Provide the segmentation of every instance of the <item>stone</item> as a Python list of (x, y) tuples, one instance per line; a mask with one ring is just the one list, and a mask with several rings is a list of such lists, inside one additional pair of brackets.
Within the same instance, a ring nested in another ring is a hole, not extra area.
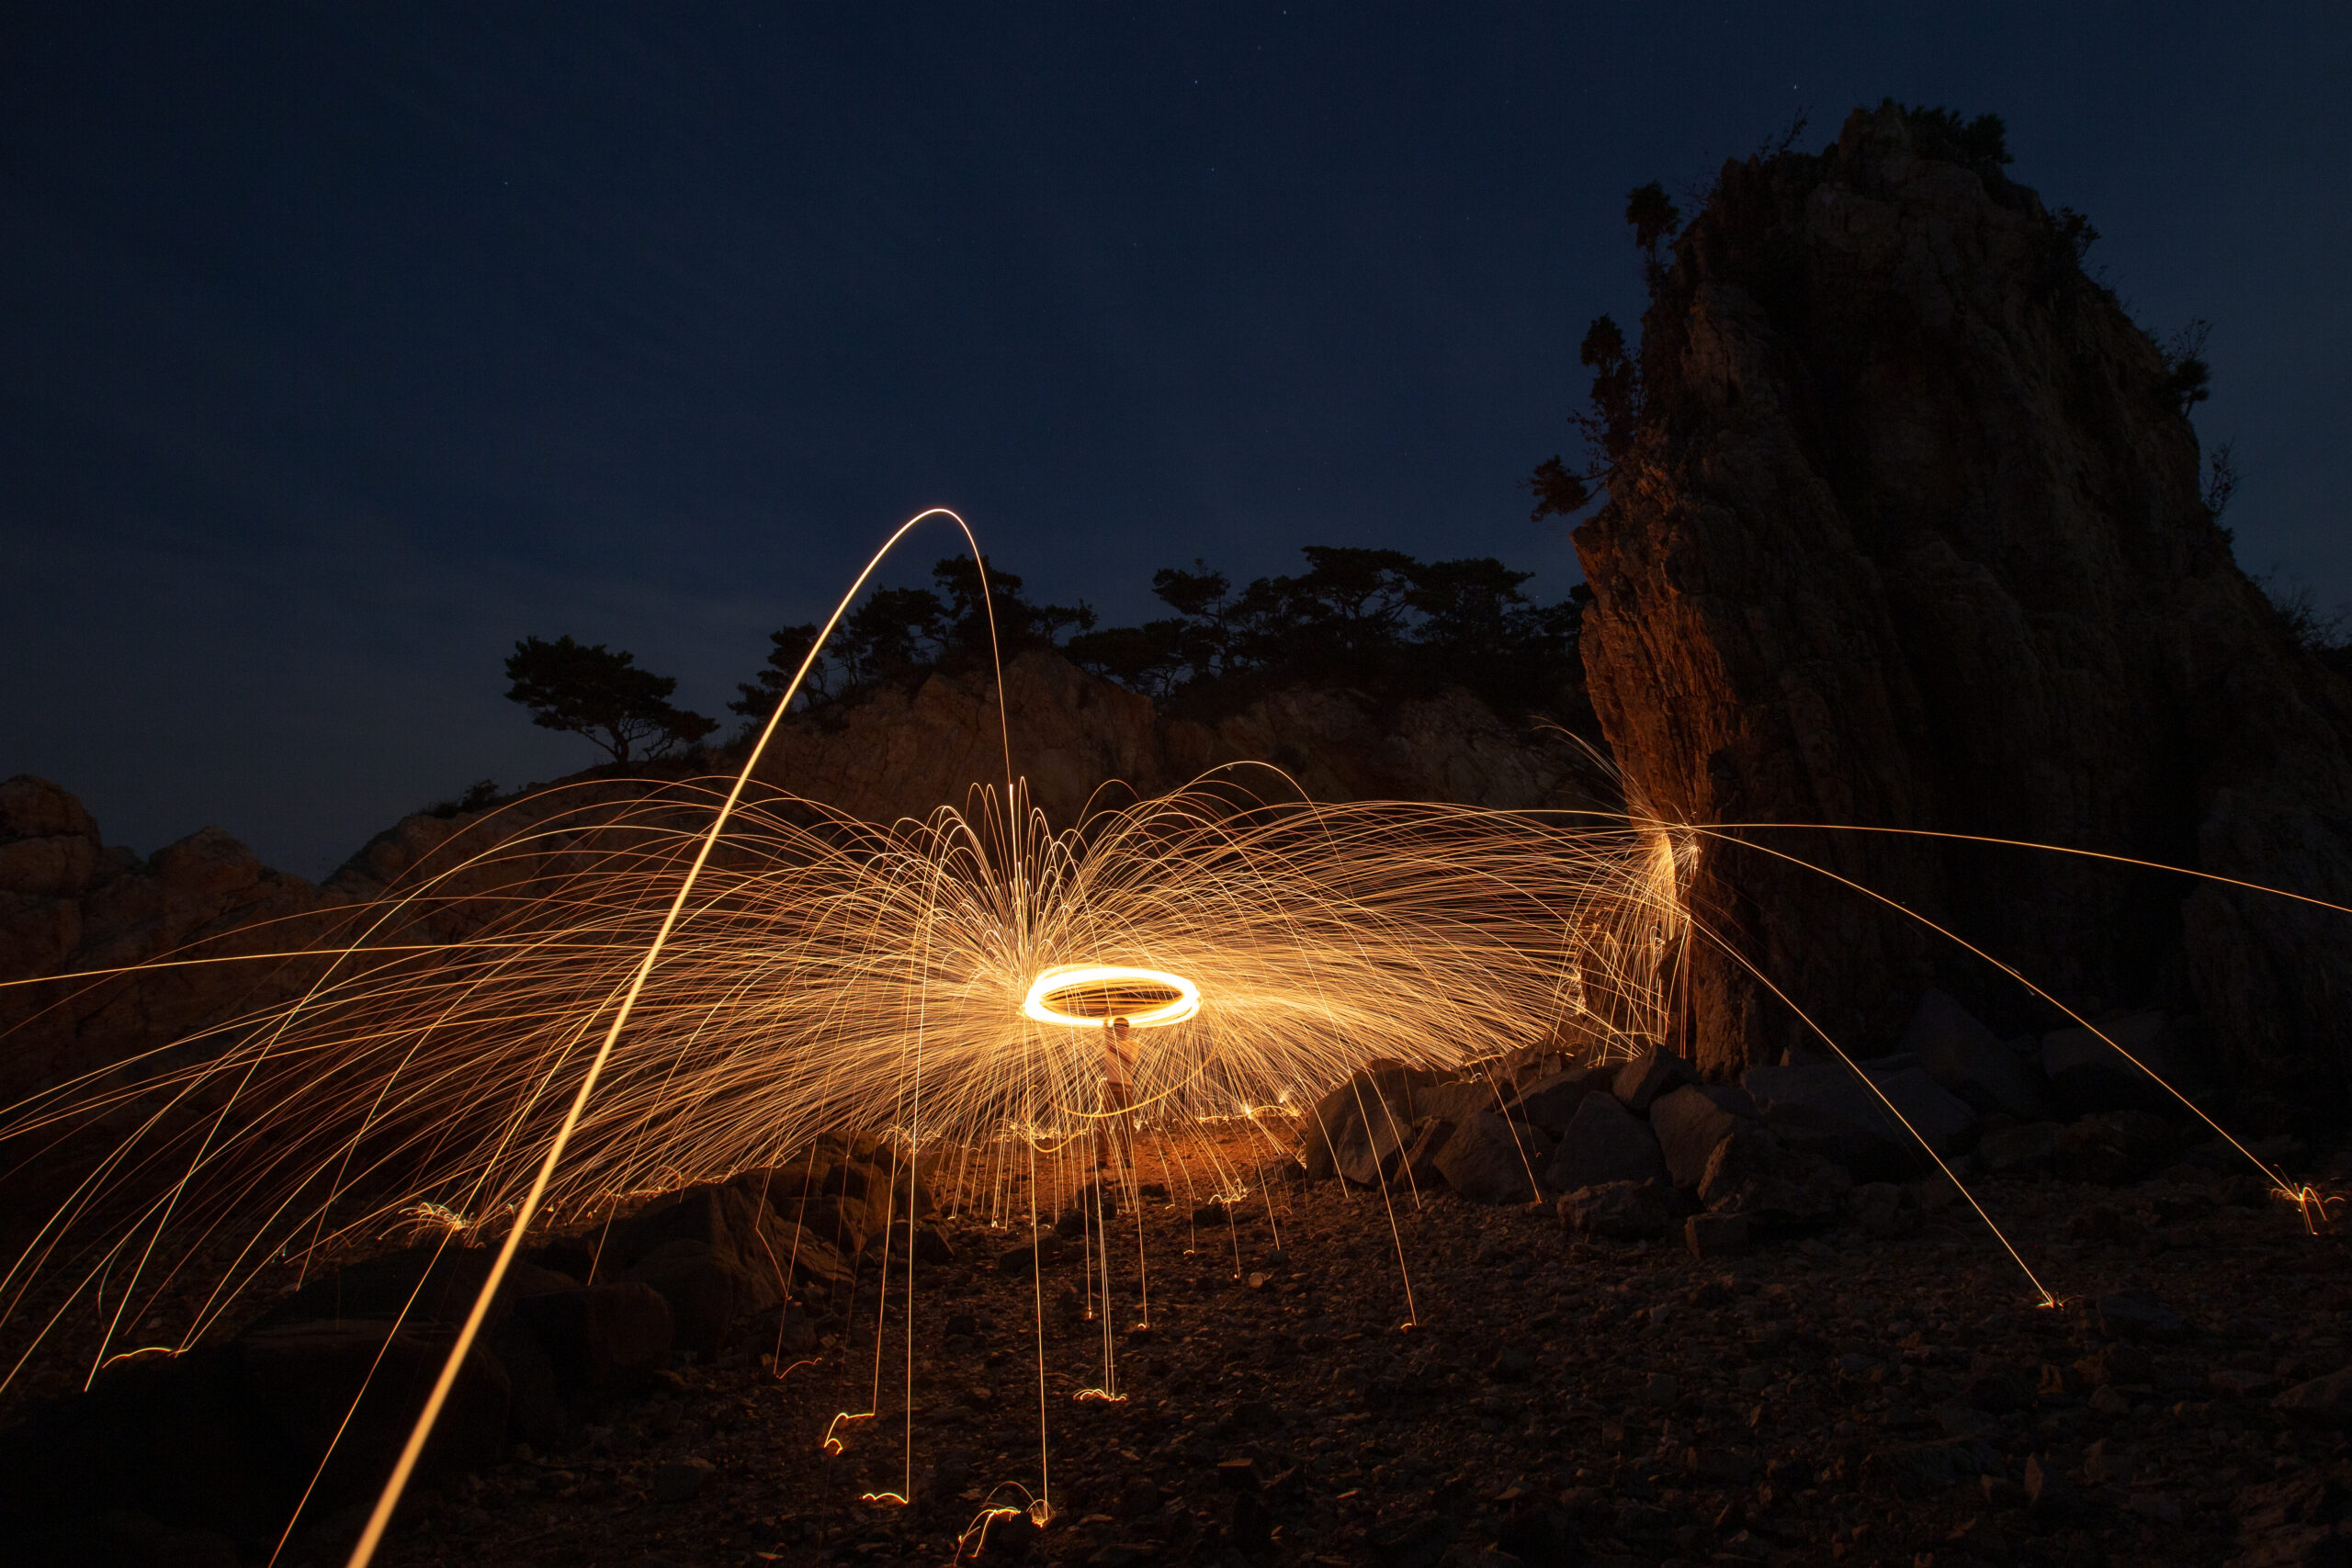
[(1981, 1437), (1958, 1437), (1923, 1443), (1897, 1444), (1874, 1450), (1863, 1457), (1860, 1479), (1865, 1491), (1882, 1495), (1918, 1501), (1942, 1497), (1962, 1487), (1973, 1484), (1977, 1476), (1997, 1466), (1997, 1455)]
[(76, 798), (49, 780), (20, 773), (0, 784), (0, 892), (41, 899), (77, 898), (95, 879), (103, 849), (97, 825)]
[(1417, 1127), (1413, 1143), (1406, 1152), (1402, 1165), (1408, 1184), (1417, 1191), (1432, 1189), (1444, 1181), (1435, 1163), (1436, 1155), (1451, 1138), (1455, 1129), (1454, 1123), (1441, 1117), (1430, 1117)]
[(1742, 1080), (1767, 1124), (1787, 1145), (1838, 1162), (1860, 1177), (1893, 1178), (1914, 1175), (1932, 1166), (1919, 1142), (1946, 1156), (1962, 1152), (1973, 1138), (1977, 1121), (1973, 1111), (1916, 1065), (1870, 1070), (1868, 1082), (1841, 1064), (1801, 1064), (1748, 1069)]
[(1300, 1158), (1311, 1181), (1328, 1180), (1338, 1175), (1338, 1148), (1362, 1116), (1357, 1102), (1356, 1086), (1352, 1079), (1327, 1092), (1315, 1102), (1302, 1121)]
[(1383, 1098), (1367, 1094), (1360, 1115), (1349, 1120), (1335, 1147), (1336, 1174), (1355, 1186), (1368, 1187), (1381, 1186), (1395, 1176), (1397, 1165), (1410, 1141), (1411, 1124), (1405, 1112)]
[(568, 1393), (600, 1398), (644, 1382), (655, 1370), (667, 1364), (674, 1338), (671, 1308), (661, 1293), (641, 1281), (628, 1280), (536, 1293), (517, 1303), (517, 1315), (526, 1324), (547, 1358), (559, 1387)]
[(2301, 1420), (2334, 1425), (2352, 1424), (2352, 1368), (2294, 1384), (2272, 1399), (2271, 1407), (2283, 1415)]
[(2078, 1511), (2082, 1506), (2080, 1496), (2060, 1472), (2044, 1463), (2042, 1455), (2029, 1455), (2022, 1478), (2023, 1490), (2029, 1508), (2038, 1515), (2050, 1517), (2066, 1517)]
[(1539, 1077), (1525, 1087), (1511, 1103), (1511, 1114), (1556, 1136), (1562, 1135), (1588, 1094), (1608, 1091), (1615, 1075), (1611, 1068), (1577, 1066)]
[(1795, 1234), (1826, 1226), (1842, 1216), (1853, 1180), (1845, 1169), (1815, 1155), (1787, 1149), (1772, 1133), (1758, 1124), (1745, 1122), (1735, 1128), (1713, 1150), (1697, 1189), (1698, 1197), (1710, 1212), (1743, 1215), (1757, 1234)]
[(1495, 1382), (1506, 1383), (1525, 1383), (1534, 1377), (1537, 1363), (1527, 1352), (1515, 1347), (1506, 1347), (1498, 1350), (1487, 1368), (1489, 1377)]
[(1541, 1172), (1544, 1181), (1554, 1190), (1566, 1191), (1609, 1183), (1664, 1180), (1667, 1168), (1657, 1140), (1647, 1125), (1611, 1096), (1588, 1095), (1572, 1116), (1548, 1165)]
[(1050, 1229), (1043, 1229), (1036, 1235), (1032, 1244), (1018, 1244), (1000, 1254), (997, 1266), (1001, 1271), (1010, 1273), (1024, 1272), (1034, 1268), (1049, 1267), (1061, 1262), (1070, 1255), (1069, 1244)]
[(2056, 1107), (2037, 1063), (2025, 1061), (1948, 994), (1932, 987), (1924, 995), (1901, 1041), (1901, 1052), (1915, 1056), (1935, 1080), (1983, 1115), (2001, 1113), (2030, 1122), (2052, 1118)]
[[(320, 1483), (320, 1496), (334, 1502), (371, 1495), (401, 1450), (455, 1340), (454, 1330), (394, 1327), (387, 1319), (296, 1322), (249, 1332), (232, 1343), (249, 1399), (284, 1433), (293, 1450), (315, 1463), (334, 1449)], [(432, 1469), (477, 1468), (494, 1463), (504, 1455), (511, 1383), (506, 1372), (478, 1346), (469, 1354), (435, 1427), (426, 1452)]]
[[(682, 1190), (615, 1224), (610, 1229), (599, 1278), (618, 1276), (644, 1282), (662, 1294), (671, 1308), (674, 1347), (709, 1359), (731, 1342), (738, 1325), (749, 1315), (781, 1303), (788, 1292), (785, 1269), (806, 1236), (797, 1237), (775, 1212), (732, 1184), (705, 1184)], [(836, 1167), (835, 1175), (865, 1168)]]
[(2278, 1381), (2269, 1373), (2254, 1371), (2232, 1369), (2213, 1369), (2208, 1375), (2208, 1386), (2219, 1396), (2233, 1399), (2246, 1399), (2269, 1392)]
[(1980, 1356), (1972, 1367), (1968, 1380), (1962, 1387), (1962, 1398), (1971, 1408), (1995, 1416), (2026, 1408), (2035, 1397), (2036, 1390), (2015, 1369)]
[(653, 1498), (658, 1503), (672, 1504), (688, 1501), (697, 1496), (716, 1472), (712, 1461), (699, 1457), (664, 1460), (653, 1471), (650, 1488)]
[(1622, 1240), (1644, 1239), (1664, 1235), (1676, 1218), (1669, 1190), (1662, 1182), (1619, 1181), (1577, 1189), (1561, 1197), (1556, 1207), (1564, 1227), (1574, 1233)]
[(1737, 1125), (1756, 1119), (1754, 1103), (1744, 1090), (1713, 1086), (1688, 1085), (1661, 1095), (1650, 1105), (1649, 1126), (1660, 1147), (1669, 1179), (1679, 1188), (1696, 1188), (1715, 1148)]
[(1749, 1223), (1746, 1216), (1738, 1213), (1710, 1213), (1690, 1215), (1685, 1219), (1685, 1244), (1691, 1256), (1703, 1262), (1744, 1255), (1748, 1251), (1751, 1242)]
[[(1419, 1118), (1436, 1118), (1458, 1124), (1480, 1111), (1496, 1112), (1501, 1110), (1506, 1100), (1496, 1085), (1482, 1077), (1457, 1082), (1437, 1084), (1418, 1090), (1411, 1096), (1413, 1113)], [(1513, 1119), (1522, 1119), (1515, 1109), (1511, 1112)]]
[(2177, 1144), (2171, 1126), (2148, 1111), (2092, 1112), (2064, 1129), (2058, 1135), (2055, 1163), (2060, 1173), (2076, 1180), (2120, 1183), (2148, 1174), (2167, 1162)]
[(1545, 1168), (1551, 1152), (1548, 1136), (1524, 1122), (1510, 1122), (1494, 1112), (1479, 1111), (1463, 1122), (1433, 1157), (1433, 1165), (1453, 1190), (1469, 1201), (1490, 1204), (1526, 1203), (1543, 1196), (1536, 1173)]
[(1983, 1135), (1974, 1153), (1987, 1173), (1998, 1175), (2020, 1174), (2049, 1167), (2058, 1156), (2064, 1129), (2059, 1122), (2041, 1122), (2004, 1129)]
[(2186, 1337), (2189, 1325), (2180, 1314), (2141, 1292), (2126, 1292), (2098, 1298), (2092, 1305), (2100, 1333), (2110, 1338), (2154, 1342)]
[(1922, 1224), (1922, 1214), (1914, 1191), (1896, 1183), (1876, 1182), (1855, 1187), (1849, 1201), (1850, 1210), (1864, 1234), (1875, 1238), (1887, 1239), (1915, 1235)]
[(1664, 1047), (1652, 1047), (1616, 1069), (1610, 1083), (1612, 1093), (1626, 1109), (1637, 1112), (1646, 1111), (1655, 1099), (1675, 1087), (1698, 1082), (1698, 1075), (1688, 1059)]
[[(1433, 1074), (1398, 1067), (1359, 1071), (1318, 1099), (1304, 1121), (1299, 1156), (1311, 1181), (1341, 1176), (1360, 1186), (1375, 1186), (1394, 1174), (1396, 1162), (1410, 1140), (1410, 1130), (1417, 1117), (1416, 1100), (1432, 1093)], [(1462, 1091), (1492, 1103), (1494, 1091), (1483, 1085), (1459, 1086)]]
[(2042, 1037), (2040, 1062), (2059, 1101), (2075, 1114), (2137, 1111), (2174, 1119), (2186, 1114), (2179, 1096), (2164, 1087), (2167, 1082), (2185, 1095), (2210, 1089), (2210, 1074), (2194, 1043), (2192, 1028), (2176, 1026), (2161, 1012), (2148, 1010), (2107, 1021), (2097, 1031), (2081, 1027), (2055, 1031)]

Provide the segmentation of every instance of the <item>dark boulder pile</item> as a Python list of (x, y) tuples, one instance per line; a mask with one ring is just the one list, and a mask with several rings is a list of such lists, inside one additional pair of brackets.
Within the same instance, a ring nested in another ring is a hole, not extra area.
[(1304, 1118), (1300, 1157), (1306, 1179), (1422, 1190), (1442, 1187), (1476, 1204), (1551, 1204), (1571, 1233), (1627, 1240), (1677, 1232), (1699, 1257), (1723, 1256), (1771, 1238), (1802, 1235), (1851, 1221), (1871, 1235), (1900, 1235), (1918, 1224), (1917, 1182), (1939, 1176), (1939, 1158), (1959, 1179), (2048, 1172), (2069, 1179), (2118, 1182), (2142, 1178), (2212, 1135), (2178, 1093), (2211, 1091), (2210, 1055), (2199, 1022), (2145, 1010), (2004, 1042), (1943, 991), (1926, 992), (1895, 1054), (1848, 1063), (1826, 1058), (1747, 1068), (1736, 1087), (1703, 1082), (1692, 1062), (1664, 1047), (1601, 1066), (1527, 1050), (1460, 1077), (1395, 1063), (1374, 1064), (1326, 1094)]
[[(300, 1557), (335, 1556), (364, 1522), (489, 1274), (496, 1250), (449, 1238), (315, 1272), (232, 1336), (177, 1355), (152, 1351), (115, 1359), (81, 1393), (35, 1404), (0, 1432), (0, 1533), (16, 1562), (231, 1563), (267, 1559), (291, 1518)], [(753, 1338), (788, 1349), (815, 1343), (810, 1315), (851, 1282), (858, 1259), (914, 1246), (930, 1261), (945, 1247), (925, 1184), (874, 1139), (831, 1138), (789, 1166), (684, 1189), (608, 1223), (526, 1249), (513, 1261), (444, 1408), (418, 1472), (420, 1485), (569, 1446), (610, 1406), (676, 1383), (678, 1366), (711, 1361)]]

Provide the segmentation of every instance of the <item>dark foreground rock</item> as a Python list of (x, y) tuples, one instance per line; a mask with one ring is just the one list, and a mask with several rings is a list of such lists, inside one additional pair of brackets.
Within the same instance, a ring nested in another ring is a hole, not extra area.
[[(1661, 1234), (1628, 1240), (1567, 1227), (1558, 1210), (1287, 1182), (1204, 1205), (1263, 1145), (1255, 1131), (1150, 1160), (1155, 1195), (1122, 1189), (1107, 1301), (1092, 1229), (1053, 1240), (1070, 1262), (1007, 1275), (993, 1261), (1012, 1233), (943, 1212), (951, 1255), (918, 1265), (911, 1316), (902, 1271), (876, 1296), (878, 1250), (855, 1258), (849, 1285), (707, 1358), (682, 1356), (548, 1440), (435, 1466), (386, 1543), (386, 1564), (668, 1564), (674, 1568), (948, 1560), (990, 1499), (1037, 1487), (1040, 1350), (1056, 1513), (1043, 1529), (1000, 1519), (980, 1562), (1521, 1563), (2198, 1564), (2331, 1562), (2344, 1521), (2352, 1265), (2340, 1240), (2306, 1235), (2298, 1212), (2190, 1149), (2160, 1173), (2120, 1187), (2036, 1175), (1981, 1181), (1976, 1193), (2064, 1304), (2051, 1310), (1957, 1195), (1917, 1181), (1859, 1188), (1810, 1232), (1751, 1231), (1744, 1254), (1724, 1213), (1675, 1213), (1696, 1196), (1637, 1185)], [(81, 1467), (95, 1475), (168, 1465), (180, 1496), (235, 1505), (245, 1472), (167, 1435), (291, 1429), (281, 1408), (240, 1393), (226, 1358), (161, 1363), (204, 1393), (178, 1414), (111, 1371), (86, 1409), (119, 1400), (141, 1414)], [(10, 1535), (12, 1562), (259, 1562), (273, 1543), (123, 1494), (70, 1521), (20, 1495), (44, 1458), (15, 1434), (0, 1480), (49, 1532)], [(582, 1300), (542, 1275), (514, 1315), (570, 1318)], [(330, 1565), (338, 1537), (304, 1529), (281, 1562)], [(350, 1348), (331, 1324), (295, 1332), (332, 1369)], [(1753, 1126), (1726, 1142), (1745, 1159), (1779, 1145)], [(1036, 1210), (1090, 1210), (1048, 1189)]]

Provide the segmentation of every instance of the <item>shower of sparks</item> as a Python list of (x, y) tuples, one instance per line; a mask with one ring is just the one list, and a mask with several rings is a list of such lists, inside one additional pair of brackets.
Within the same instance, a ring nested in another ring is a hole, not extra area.
[[(1656, 821), (1400, 802), (1306, 803), (1271, 768), (1272, 803), (1234, 769), (1057, 830), (1028, 806), (1007, 748), (1006, 782), (927, 817), (878, 827), (789, 795), (746, 799), (748, 781), (806, 672), (806, 662), (736, 778), (661, 786), (616, 806), (610, 783), (582, 787), (571, 809), (467, 835), (476, 852), (427, 863), (306, 951), (261, 956), (302, 964), (302, 994), (0, 1108), (13, 1180), (36, 1183), (38, 1231), (0, 1273), (0, 1392), (45, 1361), (95, 1371), (121, 1358), (180, 1352), (242, 1319), (257, 1284), (288, 1260), (305, 1271), (401, 1239), (496, 1247), (498, 1254), (351, 1562), (367, 1563), (505, 1268), (526, 1239), (586, 1227), (664, 1191), (776, 1168), (827, 1145), (876, 1136), (899, 1169), (953, 1171), (953, 1201), (1034, 1227), (1046, 1185), (1077, 1198), (1098, 1164), (1123, 1167), (1132, 1205), (1138, 1139), (1176, 1140), (1205, 1122), (1305, 1107), (1359, 1070), (1385, 1062), (1461, 1073), (1532, 1046), (1597, 1063), (1670, 1043), (1691, 926), (1686, 896), (1709, 834)], [(1102, 1326), (1102, 1381), (1076, 1397), (1121, 1400), (1111, 1348), (1114, 1257), (1099, 1179), (1085, 1219), (1086, 1314)], [(1010, 1517), (1050, 1518), (1040, 1292), (1038, 1488), (1000, 1482), (957, 1549)], [(1116, 1100), (1105, 1086), (1105, 1023), (1123, 1017), (1138, 1036)], [(883, 1407), (880, 1318), (871, 1401), (829, 1426), (826, 1449)], [(2320, 1195), (2261, 1167), (2316, 1232), (2330, 1222)], [(1253, 1185), (1239, 1169), (1213, 1172), (1227, 1215)], [(903, 525), (842, 598), (829, 632), (892, 546), (936, 511)], [(911, 1378), (914, 1271), (902, 1263)], [(163, 1321), (178, 1325), (168, 1344), (135, 1343)], [(1136, 1304), (1150, 1320), (1137, 1233)], [(1418, 1323), (1397, 1240), (1408, 1328)], [(53, 979), (102, 985), (114, 971)]]
[[(1025, 1146), (1046, 1155), (1091, 1135), (1102, 1112), (1101, 1031), (1038, 1022), (1028, 1004), (1090, 986), (1164, 991), (1132, 1071), (1135, 1113), (1155, 1127), (1304, 1103), (1380, 1058), (1456, 1070), (1546, 1041), (1588, 1059), (1623, 1055), (1665, 1036), (1669, 970), (1684, 938), (1677, 853), (1658, 832), (1431, 804), (1266, 805), (1218, 782), (1105, 813), (1057, 833), (1017, 795), (977, 791), (972, 808), (876, 828), (787, 796), (737, 807), (568, 1143), (532, 1230), (574, 1228), (653, 1193), (781, 1164), (826, 1132), (870, 1132), (912, 1156)], [(198, 1288), (183, 1348), (233, 1315), (241, 1292), (280, 1258), (337, 1257), (390, 1236), (496, 1235), (510, 1225), (716, 804), (711, 791), (684, 784), (621, 808), (583, 804), (432, 874), (385, 903), (302, 997), (13, 1108), (0, 1135), (74, 1144), (104, 1130), (108, 1150), (0, 1280), (0, 1310), (20, 1329), (37, 1281), (68, 1281), (5, 1371), (17, 1377), (73, 1299), (97, 1302), (101, 1323), (127, 1326)], [(98, 1363), (119, 1347), (110, 1332), (85, 1350)]]

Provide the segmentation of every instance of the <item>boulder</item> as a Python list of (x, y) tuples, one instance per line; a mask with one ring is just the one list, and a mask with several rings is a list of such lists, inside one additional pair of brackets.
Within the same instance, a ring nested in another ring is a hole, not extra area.
[(1844, 1168), (1811, 1153), (1789, 1149), (1768, 1129), (1753, 1122), (1741, 1122), (1715, 1146), (1696, 1192), (1710, 1213), (1736, 1213), (1746, 1217), (1754, 1232), (1785, 1234), (1818, 1229), (1836, 1221), (1842, 1213), (1852, 1179)]
[(628, 1280), (543, 1292), (518, 1303), (517, 1316), (528, 1326), (547, 1358), (558, 1385), (568, 1394), (594, 1399), (625, 1392), (667, 1364), (673, 1341), (673, 1324), (669, 1303), (660, 1292), (641, 1281)]
[(1437, 1084), (1418, 1090), (1413, 1097), (1413, 1108), (1416, 1119), (1436, 1117), (1458, 1123), (1481, 1111), (1496, 1112), (1505, 1106), (1508, 1095), (1493, 1081), (1483, 1076)]
[(2040, 1062), (2060, 1103), (2075, 1114), (2104, 1111), (2138, 1111), (2176, 1118), (2186, 1114), (2178, 1096), (2165, 1088), (2167, 1083), (2191, 1098), (2211, 1086), (2199, 1029), (2189, 1021), (2169, 1021), (2162, 1012), (2143, 1011), (2102, 1023), (2099, 1029), (2072, 1028), (2052, 1032), (2042, 1038)]
[[(1964, 1103), (1942, 1089), (1919, 1066), (1901, 1063), (1867, 1065), (1869, 1083), (1842, 1064), (1806, 1064), (1749, 1069), (1742, 1079), (1766, 1122), (1788, 1146), (1814, 1152), (1847, 1167), (1858, 1176), (1908, 1176), (1928, 1162), (1917, 1145), (1923, 1140), (1943, 1156), (1962, 1152), (1975, 1134), (1976, 1117)], [(1888, 1111), (1887, 1100), (1902, 1114), (1903, 1121)]]
[(1615, 1076), (1615, 1069), (1577, 1066), (1540, 1077), (1530, 1081), (1510, 1102), (1510, 1114), (1559, 1137), (1588, 1094), (1609, 1091)]
[[(334, 1450), (320, 1481), (319, 1499), (330, 1505), (372, 1495), (401, 1450), (456, 1338), (453, 1330), (395, 1329), (388, 1321), (346, 1320), (289, 1324), (249, 1333), (234, 1342), (251, 1396), (287, 1435), (294, 1450), (312, 1462)], [(425, 1449), (432, 1469), (487, 1467), (504, 1458), (511, 1382), (504, 1370), (479, 1347), (470, 1351)]]
[(1398, 1161), (1410, 1139), (1411, 1124), (1404, 1111), (1385, 1098), (1367, 1093), (1360, 1114), (1349, 1121), (1344, 1131), (1335, 1142), (1334, 1169), (1341, 1179), (1362, 1188), (1381, 1185), (1394, 1176)]
[[(807, 1251), (811, 1273), (830, 1261), (809, 1246), (810, 1236), (784, 1223), (772, 1207), (761, 1205), (736, 1185), (705, 1183), (673, 1195), (610, 1226), (597, 1277), (639, 1280), (661, 1293), (671, 1307), (675, 1348), (708, 1357), (729, 1343), (740, 1320), (785, 1300), (790, 1259)], [(873, 1173), (873, 1168), (851, 1165), (836, 1168), (836, 1176), (843, 1171)]]
[(997, 1266), (1001, 1272), (1019, 1274), (1058, 1264), (1070, 1255), (1069, 1245), (1050, 1228), (1040, 1228), (1029, 1243), (1017, 1243), (999, 1255)]
[(1665, 1234), (1676, 1219), (1670, 1190), (1660, 1182), (1615, 1181), (1580, 1188), (1561, 1197), (1556, 1207), (1564, 1227), (1577, 1234), (1615, 1239), (1645, 1239)]
[(2144, 1177), (2168, 1162), (2178, 1142), (2169, 1122), (2146, 1111), (2114, 1111), (2086, 1115), (2059, 1132), (2055, 1157), (2060, 1173), (2075, 1180), (2117, 1183)]
[[(423, 1244), (315, 1274), (300, 1290), (273, 1305), (249, 1326), (261, 1328), (299, 1322), (401, 1318), (411, 1324), (458, 1325), (469, 1314), (497, 1255), (492, 1248)], [(518, 1301), (547, 1292), (576, 1288), (577, 1279), (520, 1256), (510, 1264), (487, 1321), (496, 1322)]]
[(174, 1358), (144, 1358), (115, 1364), (96, 1376), (88, 1392), (35, 1403), (0, 1433), (0, 1527), (13, 1542), (69, 1519), (118, 1511), (136, 1512), (175, 1527), (218, 1531), (263, 1556), (300, 1495), (299, 1454), (243, 1387), (241, 1357), (232, 1346), (220, 1343)]
[[(934, 1223), (899, 1221), (889, 1225), (886, 1239), (879, 1232), (868, 1246), (877, 1262), (886, 1258), (895, 1274), (903, 1271), (910, 1250), (915, 1262), (928, 1266), (952, 1262), (956, 1255), (953, 1245), (944, 1229)], [(1071, 1211), (1079, 1216), (1080, 1233), (1093, 1211), (1088, 1208)], [(1096, 1224), (1115, 1215), (1115, 1206), (1108, 1215), (1096, 1215)]]
[(1572, 1116), (1542, 1177), (1553, 1190), (1565, 1191), (1617, 1182), (1642, 1182), (1665, 1179), (1666, 1166), (1657, 1140), (1646, 1124), (1624, 1108), (1614, 1096), (1588, 1095)]
[(1311, 1181), (1329, 1180), (1337, 1175), (1338, 1145), (1346, 1135), (1348, 1128), (1361, 1117), (1348, 1085), (1342, 1085), (1319, 1099), (1302, 1120), (1301, 1143), (1297, 1155)]
[(2055, 1106), (2038, 1063), (2023, 1059), (1947, 993), (1932, 987), (1925, 993), (1901, 1042), (1901, 1052), (1916, 1057), (1936, 1081), (1982, 1114), (2002, 1113), (2027, 1122), (2048, 1119)]
[(1523, 1203), (1542, 1197), (1535, 1173), (1544, 1168), (1550, 1151), (1548, 1135), (1524, 1122), (1513, 1122), (1492, 1111), (1479, 1111), (1465, 1119), (1434, 1156), (1433, 1165), (1453, 1190), (1469, 1201), (1490, 1204)]
[(1696, 1188), (1714, 1149), (1740, 1122), (1756, 1119), (1754, 1101), (1744, 1090), (1716, 1086), (1687, 1085), (1659, 1096), (1650, 1107), (1649, 1125), (1660, 1147), (1670, 1181), (1679, 1188)]
[(1647, 1111), (1655, 1099), (1675, 1087), (1699, 1082), (1697, 1072), (1687, 1059), (1664, 1047), (1653, 1047), (1614, 1070), (1610, 1085), (1614, 1095), (1627, 1109), (1638, 1112)]
[(1415, 1190), (1433, 1189), (1444, 1180), (1435, 1162), (1435, 1156), (1455, 1132), (1455, 1123), (1440, 1117), (1430, 1117), (1418, 1125), (1412, 1144), (1404, 1156), (1402, 1167), (1407, 1180)]
[(863, 1200), (831, 1194), (805, 1201), (787, 1199), (774, 1211), (788, 1225), (796, 1224), (808, 1235), (822, 1239), (830, 1247), (847, 1258), (862, 1254), (869, 1238), (880, 1225), (880, 1216)]

